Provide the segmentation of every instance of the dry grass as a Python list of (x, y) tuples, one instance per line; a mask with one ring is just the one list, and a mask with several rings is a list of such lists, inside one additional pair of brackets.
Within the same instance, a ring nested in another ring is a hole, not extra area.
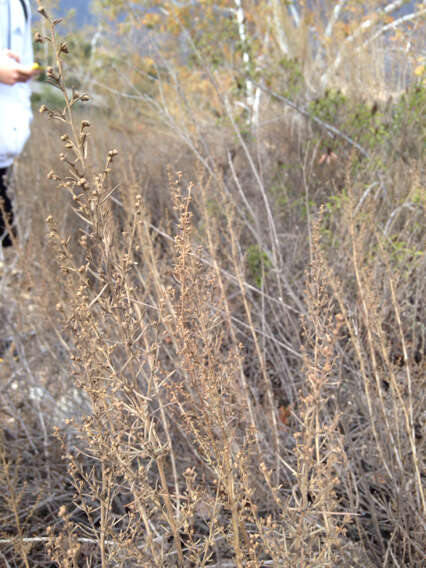
[[(344, 143), (332, 148), (338, 158), (320, 162), (328, 136), (320, 128), (289, 113), (276, 121), (277, 106), (272, 101), (257, 133), (248, 138), (236, 122), (209, 128), (202, 142), (183, 144), (176, 129), (128, 133), (127, 124), (111, 125), (96, 111), (73, 110), (73, 99), (67, 99), (64, 114), (37, 117), (31, 142), (14, 175), (19, 214), (19, 243), (1, 270), (3, 352), (0, 373), (2, 435), (0, 439), (0, 560), (7, 566), (218, 566), (332, 566), (421, 566), (424, 561), (423, 425), (424, 359), (424, 247), (421, 145), (414, 111), (410, 129), (401, 128), (391, 141), (372, 145), (368, 160)], [(381, 110), (389, 121), (404, 107), (397, 103)], [(64, 87), (60, 58), (51, 79)], [(348, 124), (345, 109), (336, 118), (338, 128)]]

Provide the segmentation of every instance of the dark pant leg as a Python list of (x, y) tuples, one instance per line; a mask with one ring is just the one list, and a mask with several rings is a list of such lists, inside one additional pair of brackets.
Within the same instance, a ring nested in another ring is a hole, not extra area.
[[(7, 189), (6, 178), (7, 168), (0, 168), (0, 198), (2, 201), (2, 205), (10, 225), (12, 225), (13, 221), (13, 210), (12, 203), (7, 193)], [(12, 242), (8, 233), (4, 234), (6, 229), (6, 226), (2, 211), (0, 210), (0, 244), (4, 247), (12, 246)]]

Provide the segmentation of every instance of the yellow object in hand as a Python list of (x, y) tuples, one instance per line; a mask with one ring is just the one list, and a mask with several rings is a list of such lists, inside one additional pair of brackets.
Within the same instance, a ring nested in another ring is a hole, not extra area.
[(33, 71), (40, 70), (42, 69), (40, 65), (36, 62), (34, 64), (33, 62), (32, 69)]

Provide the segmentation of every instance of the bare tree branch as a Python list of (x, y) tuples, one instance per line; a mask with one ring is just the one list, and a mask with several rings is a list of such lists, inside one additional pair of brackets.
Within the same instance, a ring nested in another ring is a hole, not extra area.
[(325, 37), (331, 37), (333, 29), (339, 17), (342, 10), (346, 3), (346, 0), (340, 0), (336, 5), (333, 10), (332, 14), (327, 25), (325, 32)]
[(418, 18), (426, 14), (426, 8), (425, 8), (415, 13), (408, 14), (384, 26), (364, 42), (360, 48), (359, 47), (357, 51), (366, 46), (375, 40), (381, 35), (386, 32), (390, 30), (394, 30), (401, 25), (407, 22)]
[(266, 87), (260, 84), (254, 83), (261, 90), (277, 100), (283, 102), (316, 124), (344, 140), (349, 144), (360, 152), (360, 154), (367, 158), (370, 158), (369, 153), (358, 143), (346, 134), (332, 125), (314, 116), (306, 109), (295, 103), (289, 99), (272, 91)]
[(333, 63), (328, 68), (321, 78), (321, 83), (324, 87), (328, 81), (330, 76), (337, 71), (342, 62), (344, 53), (349, 46), (359, 37), (369, 29), (377, 22), (379, 18), (389, 14), (396, 10), (405, 4), (408, 0), (397, 0), (381, 10), (378, 10), (374, 16), (364, 21), (360, 26), (355, 29), (355, 31), (344, 40), (340, 49)]

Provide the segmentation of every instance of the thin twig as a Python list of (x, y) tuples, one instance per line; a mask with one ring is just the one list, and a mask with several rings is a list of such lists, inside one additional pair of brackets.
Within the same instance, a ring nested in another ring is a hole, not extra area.
[(349, 136), (342, 131), (327, 122), (322, 120), (315, 116), (308, 110), (300, 105), (297, 104), (288, 98), (281, 95), (258, 83), (253, 83), (264, 92), (268, 94), (272, 97), (286, 104), (310, 120), (331, 133), (345, 141), (353, 147), (358, 150), (361, 155), (368, 159), (370, 158), (370, 154), (359, 144)]

